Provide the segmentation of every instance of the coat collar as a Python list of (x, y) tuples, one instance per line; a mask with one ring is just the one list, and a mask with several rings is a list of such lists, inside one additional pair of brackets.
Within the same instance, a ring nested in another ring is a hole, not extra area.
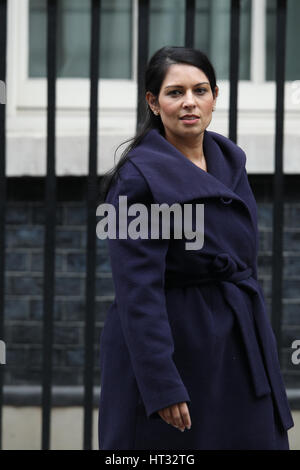
[(161, 135), (158, 130), (153, 129), (148, 132), (139, 145), (129, 152), (128, 157), (144, 176), (151, 190), (155, 201), (160, 204), (164, 202), (170, 205), (176, 202), (183, 202), (195, 199), (211, 197), (221, 197), (242, 200), (234, 191), (245, 167), (246, 157), (242, 149), (227, 138), (217, 133), (210, 131), (204, 130), (203, 148), (206, 159), (208, 172), (204, 171), (192, 162)]

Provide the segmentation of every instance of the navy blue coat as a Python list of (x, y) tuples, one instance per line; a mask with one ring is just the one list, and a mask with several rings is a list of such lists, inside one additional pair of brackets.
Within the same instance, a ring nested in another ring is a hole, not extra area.
[[(264, 296), (257, 278), (257, 262), (258, 240), (256, 203), (249, 184), (245, 167), (246, 157), (242, 149), (227, 138), (215, 132), (205, 130), (203, 144), (208, 172), (203, 170), (193, 163), (155, 130), (151, 130), (142, 141), (128, 156), (128, 160), (121, 169), (120, 178), (111, 187), (106, 200), (117, 208), (119, 195), (126, 195), (128, 206), (134, 203), (142, 203), (149, 207), (151, 203), (204, 204), (204, 245), (198, 250), (185, 250), (186, 239), (164, 239), (112, 239), (108, 241), (115, 292), (115, 299), (108, 311), (100, 343), (101, 388), (99, 412), (99, 449), (288, 449), (287, 431), (293, 424), (279, 365), (275, 339), (266, 310)], [(191, 429), (183, 432), (168, 424), (156, 412), (162, 408), (184, 401), (188, 404), (192, 424)]]

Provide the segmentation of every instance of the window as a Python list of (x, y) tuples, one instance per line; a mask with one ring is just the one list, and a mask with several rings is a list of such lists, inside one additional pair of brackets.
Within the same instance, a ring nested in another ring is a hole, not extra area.
[[(101, 31), (100, 78), (109, 79), (133, 79), (133, 27), (133, 8), (134, 0), (101, 0)], [(58, 41), (57, 56), (58, 78), (89, 78), (90, 21), (90, 0), (59, 0), (58, 5), (58, 18), (57, 31)], [(196, 0), (195, 45), (206, 53), (215, 65), (218, 80), (227, 80), (229, 76), (230, 8), (231, 0)], [(163, 45), (184, 45), (184, 26), (185, 0), (150, 0), (150, 56)], [(29, 65), (28, 69), (29, 77), (46, 77), (46, 0), (29, 0)], [(300, 12), (300, 0), (288, 0), (287, 50), (286, 73), (287, 80), (296, 80), (300, 74), (300, 54), (297, 41)], [(251, 20), (252, 0), (241, 0), (240, 39), (240, 80), (250, 80), (251, 72)], [(266, 0), (265, 5), (266, 39), (265, 37), (266, 63), (265, 81), (273, 81), (275, 77), (276, 0)]]
[[(59, 0), (58, 5), (58, 13), (57, 36), (58, 40), (57, 57), (57, 78), (87, 78), (89, 74), (90, 20), (90, 0)], [(100, 78), (111, 79), (132, 79), (132, 22), (133, 2), (129, 0), (101, 0), (101, 31)], [(197, 0), (196, 5), (195, 32), (195, 46), (206, 52), (216, 66), (216, 72), (219, 79), (228, 79), (229, 73), (229, 56), (223, 52), (229, 50), (230, 6), (230, 0)], [(149, 56), (164, 45), (184, 45), (184, 30), (185, 0), (150, 0), (150, 45)], [(46, 77), (46, 0), (30, 0), (29, 27), (29, 77)], [(240, 63), (240, 79), (250, 80), (251, 12), (251, 0), (241, 0), (241, 40)]]
[[(229, 51), (230, 36), (230, 12), (231, 0), (196, 0), (196, 6), (195, 29), (195, 46), (207, 54), (211, 60), (215, 67), (218, 80), (228, 80), (229, 76), (229, 57), (228, 53), (223, 53)], [(150, 29), (150, 55), (164, 45), (171, 45), (180, 46), (184, 45), (185, 23), (185, 3), (181, 0), (151, 0), (151, 6)], [(240, 63), (240, 80), (250, 80), (250, 58), (251, 36), (251, 0), (241, 0), (241, 20)]]
[[(300, 74), (300, 60), (299, 37), (300, 4), (300, 0), (289, 0), (287, 3), (288, 6), (287, 11), (287, 24), (286, 47), (286, 80), (292, 81), (293, 80), (299, 80)], [(275, 57), (276, 27), (276, 0), (267, 0), (267, 35), (266, 39), (267, 59), (267, 63), (266, 80), (271, 81), (275, 79), (275, 63), (276, 55)]]
[[(8, 174), (45, 172), (45, 138), (47, 129), (46, 30), (46, 0), (8, 0), (7, 100), (6, 109), (8, 137), (8, 149), (12, 156), (8, 160)], [(247, 169), (251, 172), (274, 172), (273, 143), (276, 94), (275, 77), (275, 0), (241, 0), (239, 89), (238, 94), (238, 140), (249, 156)], [(86, 159), (89, 129), (90, 84), (89, 80), (90, 40), (90, 0), (58, 0), (57, 57), (58, 76), (56, 86), (58, 174), (63, 174), (71, 168), (74, 174), (87, 174)], [(102, 171), (111, 167), (110, 155), (118, 144), (134, 134), (136, 121), (137, 87), (137, 54), (138, 0), (101, 0), (101, 36), (99, 93), (101, 165)], [(195, 45), (206, 53), (214, 65), (220, 90), (217, 102), (217, 107), (210, 129), (228, 135), (229, 79), (230, 0), (196, 0), (195, 35)], [(287, 51), (285, 97), (285, 122), (287, 151), (285, 161), (285, 171), (298, 171), (299, 104), (294, 98), (295, 90), (293, 81), (299, 80), (300, 65), (298, 45), (298, 26), (300, 19), (300, 0), (288, 0), (287, 25)], [(149, 55), (164, 45), (184, 45), (185, 19), (185, 0), (150, 0), (150, 20)], [(289, 146), (289, 137), (298, 139)], [(23, 158), (15, 161), (21, 150)], [(66, 151), (66, 145), (71, 145), (70, 151)]]
[[(57, 32), (57, 78), (88, 78), (90, 71), (89, 65), (90, 59), (90, 33), (91, 21), (90, 14), (91, 4), (90, 0), (59, 0), (58, 5)], [(100, 60), (100, 78), (109, 79), (130, 79), (132, 75), (132, 0), (102, 0), (101, 4), (100, 43), (101, 47)], [(46, 77), (46, 0), (30, 0), (29, 27), (29, 77)]]
[[(121, 125), (124, 126), (133, 121), (136, 99), (138, 0), (101, 0), (101, 17), (100, 84), (99, 103), (104, 112), (125, 112)], [(248, 111), (262, 110), (273, 111), (275, 104), (274, 66), (275, 62), (275, 0), (241, 0), (240, 34), (239, 105), (240, 109)], [(43, 109), (46, 105), (46, 0), (11, 0), (8, 4), (11, 20), (10, 48), (15, 56), (9, 56), (13, 75), (9, 83), (15, 83), (15, 95), (8, 100), (7, 110), (15, 102), (16, 109), (32, 110)], [(89, 103), (90, 17), (90, 0), (60, 0), (58, 4), (57, 81), (57, 110), (88, 111)], [(227, 118), (229, 99), (229, 81), (230, 0), (196, 0), (195, 35), (195, 45), (206, 53), (215, 66), (219, 90), (217, 119), (224, 110), (223, 119)], [(149, 57), (156, 50), (165, 45), (184, 45), (185, 15), (185, 0), (150, 0)], [(300, 60), (297, 39), (297, 25), (300, 19), (300, 0), (288, 0), (287, 50), (287, 80), (299, 80)], [(291, 86), (287, 82), (286, 104), (288, 109), (297, 109), (291, 98)], [(111, 123), (114, 127), (116, 115), (114, 114)], [(255, 89), (255, 101), (252, 93)]]

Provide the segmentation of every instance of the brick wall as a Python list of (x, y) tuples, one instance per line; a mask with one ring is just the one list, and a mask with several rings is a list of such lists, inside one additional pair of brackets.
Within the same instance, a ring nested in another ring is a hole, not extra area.
[[(44, 229), (43, 183), (40, 179), (13, 180), (8, 182), (12, 186), (18, 184), (9, 198), (6, 216), (6, 239), (5, 338), (6, 346), (5, 385), (19, 384), (36, 385), (41, 384), (42, 345)], [(85, 301), (86, 229), (86, 213), (84, 197), (84, 182), (78, 177), (78, 186), (75, 193), (71, 182), (64, 178), (59, 185), (57, 206), (56, 231), (56, 266), (53, 361), (53, 385), (81, 385), (83, 381)], [(99, 362), (99, 344), (100, 334), (106, 312), (114, 296), (114, 291), (107, 251), (106, 241), (97, 240), (96, 304), (95, 353), (95, 384), (99, 384), (100, 377)], [(30, 184), (36, 185), (35, 200), (31, 201), (33, 189)]]
[[(285, 182), (284, 226), (283, 243), (284, 266), (283, 271), (283, 302), (282, 335), (281, 365), (286, 387), (291, 389), (300, 388), (300, 365), (294, 365), (290, 359), (294, 350), (290, 347), (295, 339), (300, 340), (300, 203), (299, 176), (286, 176)], [(259, 242), (258, 275), (265, 295), (269, 316), (271, 312), (272, 264), (272, 182), (270, 177), (262, 176), (253, 176), (249, 179), (257, 201), (258, 209)]]

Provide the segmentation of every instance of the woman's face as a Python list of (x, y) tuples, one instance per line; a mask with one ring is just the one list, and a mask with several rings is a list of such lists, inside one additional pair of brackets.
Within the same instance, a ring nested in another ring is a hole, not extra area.
[(215, 88), (215, 99), (213, 96), (209, 81), (204, 72), (198, 68), (194, 66), (186, 64), (173, 64), (169, 68), (161, 87), (157, 101), (151, 92), (147, 92), (146, 98), (150, 106), (153, 111), (159, 112), (165, 131), (165, 137), (170, 140), (181, 138), (188, 139), (192, 139), (199, 137), (208, 126), (211, 121), (213, 108), (215, 104), (218, 93), (218, 87)]

